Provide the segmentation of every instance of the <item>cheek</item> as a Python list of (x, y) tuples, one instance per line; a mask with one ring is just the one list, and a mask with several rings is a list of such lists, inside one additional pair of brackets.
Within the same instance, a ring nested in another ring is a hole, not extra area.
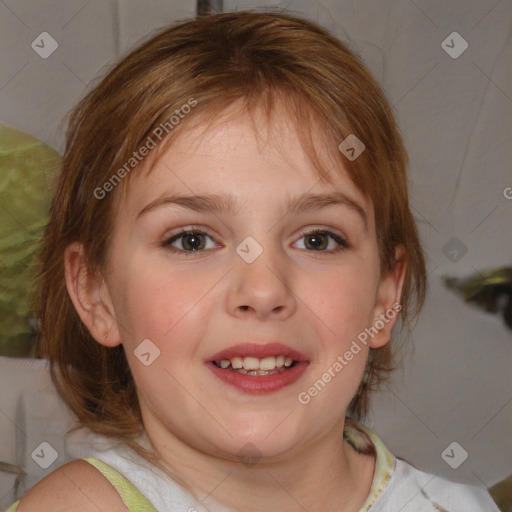
[(116, 314), (119, 322), (125, 329), (129, 338), (136, 340), (147, 338), (153, 339), (158, 346), (170, 332), (186, 325), (203, 311), (207, 301), (203, 300), (207, 292), (214, 283), (214, 279), (203, 279), (178, 270), (163, 269), (156, 265), (138, 265), (134, 263), (121, 270), (115, 277), (116, 297)]
[(306, 303), (337, 339), (344, 339), (351, 338), (364, 328), (368, 326), (373, 310), (377, 285), (377, 278), (375, 272), (370, 268), (361, 265), (361, 267), (341, 267), (325, 275), (318, 275), (303, 282), (304, 295), (308, 297)]

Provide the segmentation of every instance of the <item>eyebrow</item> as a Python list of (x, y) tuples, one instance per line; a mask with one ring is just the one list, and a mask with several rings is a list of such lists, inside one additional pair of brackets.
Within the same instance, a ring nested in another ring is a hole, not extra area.
[[(188, 195), (169, 195), (158, 198), (146, 205), (137, 215), (137, 219), (155, 209), (165, 205), (174, 205), (200, 212), (208, 213), (213, 212), (221, 213), (233, 216), (239, 212), (242, 206), (238, 199), (229, 195), (221, 193), (222, 194)], [(366, 231), (368, 228), (368, 222), (367, 215), (363, 207), (354, 200), (342, 192), (334, 192), (327, 194), (313, 194), (307, 193), (291, 198), (287, 198), (283, 206), (280, 208), (279, 213), (282, 217), (285, 213), (292, 213), (299, 214), (308, 211), (318, 210), (326, 207), (339, 206), (344, 206), (349, 208), (358, 214), (363, 221)]]

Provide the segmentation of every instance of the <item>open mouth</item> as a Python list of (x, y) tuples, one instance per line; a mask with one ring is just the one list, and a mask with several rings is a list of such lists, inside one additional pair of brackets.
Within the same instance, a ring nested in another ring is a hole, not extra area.
[(259, 395), (275, 392), (293, 384), (303, 375), (310, 363), (310, 357), (280, 342), (273, 342), (262, 344), (248, 342), (235, 345), (218, 352), (205, 361), (208, 367), (218, 379), (244, 393)]
[(266, 376), (285, 372), (295, 367), (299, 362), (289, 357), (282, 355), (260, 358), (248, 356), (242, 357), (233, 357), (229, 359), (223, 359), (216, 361), (212, 361), (212, 364), (221, 369), (245, 375), (260, 376)]

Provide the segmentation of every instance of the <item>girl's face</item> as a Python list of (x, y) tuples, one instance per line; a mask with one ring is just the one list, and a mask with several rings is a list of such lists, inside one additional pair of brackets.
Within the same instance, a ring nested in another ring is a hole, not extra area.
[[(378, 347), (387, 343), (394, 320), (387, 320), (379, 334), (362, 341), (365, 328), (370, 328), (400, 297), (401, 273), (381, 279), (372, 203), (354, 185), (344, 169), (331, 168), (332, 185), (319, 181), (282, 110), (270, 130), (261, 120), (258, 138), (247, 114), (219, 123), (204, 135), (199, 127), (185, 132), (161, 158), (148, 177), (138, 171), (117, 214), (110, 253), (110, 271), (102, 287), (102, 299), (106, 305), (96, 321), (112, 327), (107, 337), (97, 336), (99, 342), (109, 345), (123, 344), (136, 383), (145, 426), (148, 432), (158, 432), (163, 442), (182, 442), (204, 453), (234, 459), (251, 449), (261, 456), (279, 458), (311, 444), (343, 424), (345, 411), (356, 391), (364, 369), (369, 346)], [(243, 363), (251, 374), (234, 370)]]

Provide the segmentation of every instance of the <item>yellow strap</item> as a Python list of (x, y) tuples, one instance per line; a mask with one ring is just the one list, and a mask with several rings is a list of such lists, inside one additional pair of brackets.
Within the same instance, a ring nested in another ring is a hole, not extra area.
[[(157, 512), (156, 508), (151, 503), (127, 478), (108, 465), (97, 459), (91, 458), (84, 458), (82, 459), (96, 467), (110, 482), (118, 492), (130, 512)], [(15, 512), (16, 508), (12, 511), (7, 512)]]
[(21, 500), (21, 498), (19, 499), (8, 508), (6, 512), (16, 512), (17, 510), (17, 508)]
[[(97, 459), (91, 458), (84, 458), (84, 460), (97, 468), (110, 482), (118, 492), (122, 500), (130, 512), (157, 512), (155, 507), (147, 499), (132, 483), (121, 474), (108, 465)], [(21, 499), (12, 504), (6, 512), (16, 512)]]

